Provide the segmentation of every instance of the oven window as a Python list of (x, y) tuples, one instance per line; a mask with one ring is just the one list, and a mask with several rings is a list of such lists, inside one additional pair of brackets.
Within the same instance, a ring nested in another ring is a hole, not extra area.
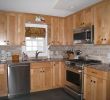
[(66, 71), (66, 80), (78, 86), (80, 86), (80, 74), (67, 70)]

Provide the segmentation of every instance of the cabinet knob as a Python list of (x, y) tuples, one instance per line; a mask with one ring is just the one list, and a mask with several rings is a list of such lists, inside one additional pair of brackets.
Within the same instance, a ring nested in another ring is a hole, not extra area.
[(96, 81), (92, 81), (95, 83), (96, 83)]
[(92, 83), (92, 80), (91, 81)]
[(106, 40), (106, 38), (103, 39)]

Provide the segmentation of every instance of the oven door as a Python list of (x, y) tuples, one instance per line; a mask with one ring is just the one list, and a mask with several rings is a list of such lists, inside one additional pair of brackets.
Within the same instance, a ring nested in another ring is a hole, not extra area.
[(75, 70), (66, 69), (66, 80), (64, 88), (66, 92), (67, 91), (70, 95), (74, 95), (72, 96), (76, 98), (76, 100), (83, 100), (81, 99), (82, 97), (82, 93), (83, 95), (82, 90), (82, 70), (77, 70), (79, 69)]

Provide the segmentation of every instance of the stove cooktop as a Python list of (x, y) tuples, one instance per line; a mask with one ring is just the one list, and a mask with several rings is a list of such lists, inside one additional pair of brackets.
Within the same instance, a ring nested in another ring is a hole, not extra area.
[(87, 59), (89, 60), (81, 59), (73, 59), (71, 60), (67, 60), (65, 61), (66, 65), (85, 65), (83, 64), (94, 65), (101, 64), (101, 61), (99, 60)]

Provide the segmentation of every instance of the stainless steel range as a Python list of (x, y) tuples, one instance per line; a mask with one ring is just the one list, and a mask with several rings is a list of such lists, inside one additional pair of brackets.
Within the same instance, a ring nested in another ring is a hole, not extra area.
[(75, 98), (75, 100), (83, 100), (83, 96), (84, 82), (84, 66), (87, 64), (91, 65), (92, 64), (97, 64), (102, 63), (100, 61), (92, 60), (77, 59), (72, 59), (74, 60), (69, 60), (65, 61), (66, 67), (66, 80), (64, 88), (66, 92), (67, 92)]

